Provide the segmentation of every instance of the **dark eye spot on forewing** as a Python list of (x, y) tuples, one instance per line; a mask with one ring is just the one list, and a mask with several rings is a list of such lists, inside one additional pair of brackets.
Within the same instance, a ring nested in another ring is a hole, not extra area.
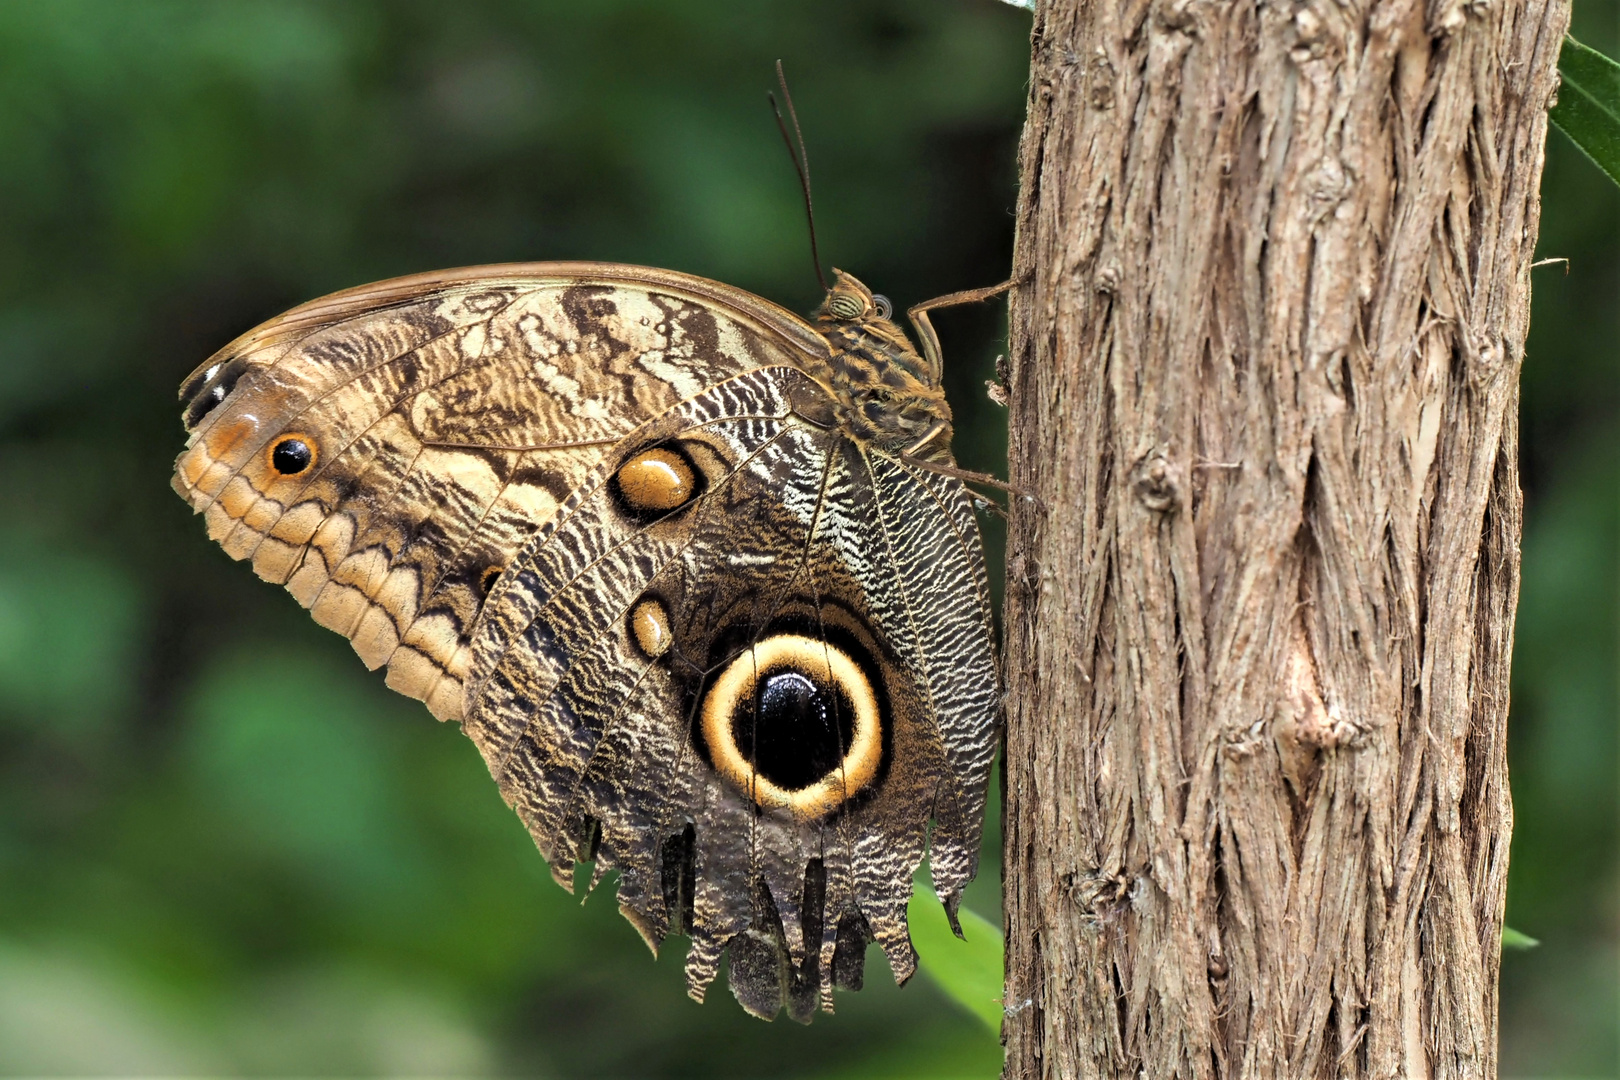
[(317, 443), (313, 437), (299, 433), (282, 436), (273, 442), (268, 462), (274, 472), (285, 477), (296, 477), (308, 472), (317, 460)]

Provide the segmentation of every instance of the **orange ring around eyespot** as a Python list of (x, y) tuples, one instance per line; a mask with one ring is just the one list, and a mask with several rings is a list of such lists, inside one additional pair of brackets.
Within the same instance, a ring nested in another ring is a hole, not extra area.
[[(835, 809), (875, 779), (882, 757), (881, 717), (872, 685), (859, 665), (845, 652), (831, 643), (795, 634), (779, 634), (761, 641), (732, 660), (710, 687), (700, 709), (700, 728), (714, 767), (724, 779), (765, 809), (787, 808), (798, 818), (817, 818)], [(730, 721), (737, 704), (753, 693), (759, 675), (781, 668), (789, 668), (808, 674), (820, 687), (837, 686), (855, 711), (851, 745), (838, 766), (805, 788), (786, 789), (758, 773), (736, 745)]]
[[(319, 448), (317, 440), (310, 436), (301, 432), (285, 432), (274, 439), (264, 452), (265, 464), (270, 473), (277, 477), (290, 479), (306, 475), (315, 467), (319, 459)], [(309, 451), (309, 460), (301, 469), (293, 473), (282, 472), (275, 464), (274, 457), (277, 450), (286, 443), (297, 440)]]

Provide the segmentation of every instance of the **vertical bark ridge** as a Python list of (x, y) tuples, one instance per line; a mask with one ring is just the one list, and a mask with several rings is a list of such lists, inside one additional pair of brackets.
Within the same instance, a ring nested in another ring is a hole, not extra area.
[(1314, 0), (1286, 5), (1183, 0), (1043, 1), (1036, 11), (1029, 115), (1023, 143), (1012, 325), (1012, 475), (1044, 504), (1016, 513), (1009, 548), (1006, 878), (1008, 1075), (1013, 1076), (1494, 1076), (1498, 950), (1510, 816), (1504, 754), (1509, 656), (1518, 579), (1517, 380), (1527, 323), (1543, 144), (1566, 0)]

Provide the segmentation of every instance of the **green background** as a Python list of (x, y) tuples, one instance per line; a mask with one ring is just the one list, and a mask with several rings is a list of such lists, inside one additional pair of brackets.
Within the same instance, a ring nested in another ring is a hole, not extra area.
[[(763, 100), (777, 56), (786, 61), (810, 146), (824, 256), (904, 304), (1006, 276), (1030, 16), (993, 0), (803, 2), (77, 3), (0, 4), (0, 1074), (994, 1075), (1000, 1055), (994, 1036), (923, 977), (897, 990), (874, 952), (867, 989), (809, 1027), (747, 1019), (721, 986), (701, 1008), (683, 996), (678, 942), (655, 963), (606, 895), (581, 905), (557, 888), (464, 738), (366, 673), (344, 643), (214, 547), (167, 483), (182, 438), (174, 389), (195, 364), (242, 330), (300, 301), (348, 285), (418, 270), (512, 259), (584, 258), (648, 263), (715, 277), (804, 311), (818, 301), (793, 174)], [(1620, 196), (1556, 133), (1549, 149), (1541, 249), (1572, 264), (1539, 269), (1523, 399), (1527, 516), (1511, 749), (1517, 812), (1509, 919), (1544, 945), (1504, 961), (1503, 1047), (1508, 1076), (1617, 1073), (1617, 634), (1620, 474), (1617, 374)], [(971, 468), (1001, 468), (1005, 415), (984, 400), (1001, 323), (988, 308), (941, 316), (961, 460)], [(1576, 13), (1582, 40), (1614, 53), (1614, 9), (1592, 2)], [(997, 920), (993, 859), (968, 905)]]

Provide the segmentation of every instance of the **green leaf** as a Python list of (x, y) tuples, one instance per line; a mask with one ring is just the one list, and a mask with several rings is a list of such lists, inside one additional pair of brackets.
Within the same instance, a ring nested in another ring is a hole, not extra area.
[(992, 1032), (999, 1033), (1002, 1015), (1003, 968), (1003, 939), (999, 927), (966, 908), (958, 910), (965, 941), (955, 937), (932, 888), (919, 881), (907, 906), (912, 940), (918, 954), (923, 971), (955, 1001), (983, 1021)]
[(1620, 185), (1620, 64), (1570, 37), (1565, 37), (1559, 60), (1561, 81), (1557, 104), (1550, 110), (1549, 117), (1600, 169)]
[(1510, 927), (1504, 925), (1501, 934), (1501, 949), (1506, 950), (1526, 950), (1534, 948), (1540, 945), (1540, 941)]

